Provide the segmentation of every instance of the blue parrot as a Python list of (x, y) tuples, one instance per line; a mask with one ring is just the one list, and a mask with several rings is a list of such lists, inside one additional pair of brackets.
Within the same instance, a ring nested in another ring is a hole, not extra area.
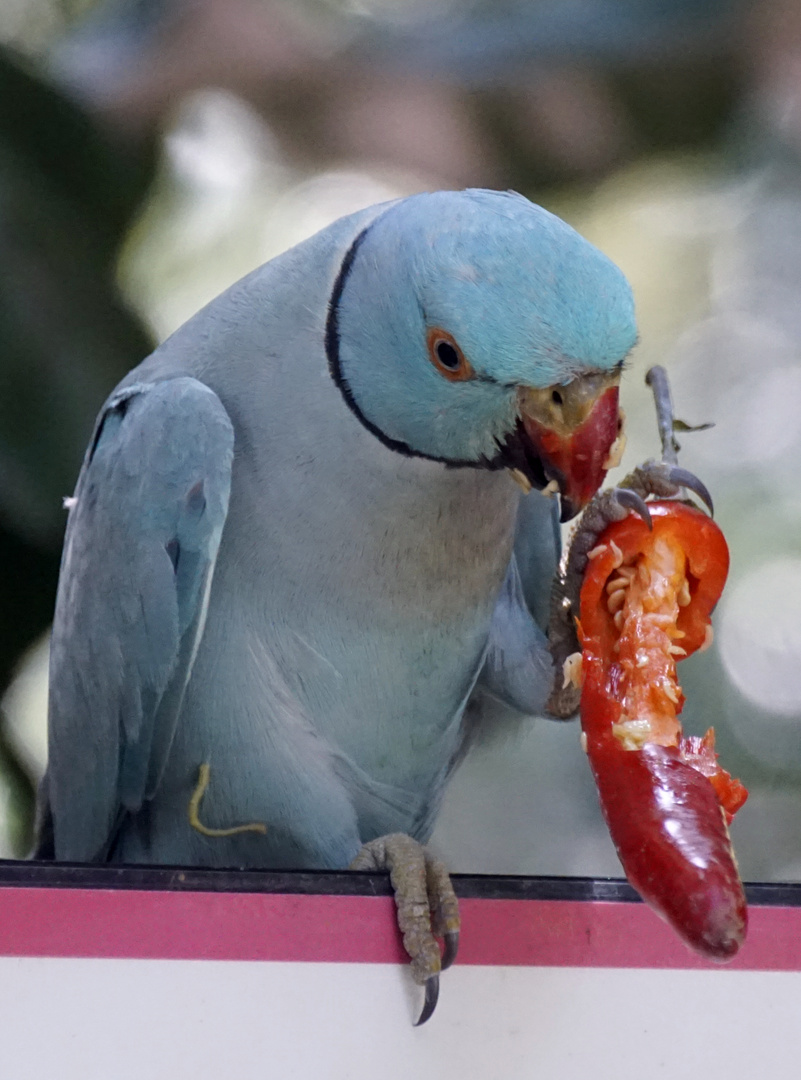
[[(565, 223), (517, 194), (474, 190), (416, 195), (349, 215), (252, 273), (200, 311), (121, 382), (101, 411), (70, 507), (52, 639), (48, 769), (43, 785), (41, 854), (61, 860), (279, 868), (339, 868), (404, 862), (386, 836), (414, 847), (428, 839), (447, 781), (478, 723), (492, 723), (499, 701), (523, 714), (542, 713), (562, 675), (546, 635), (551, 590), (559, 558), (559, 523), (585, 506), (602, 482), (620, 426), (617, 381), (637, 335), (631, 291), (621, 271)], [(435, 978), (440, 953), (410, 944), (428, 953), (415, 974)]]

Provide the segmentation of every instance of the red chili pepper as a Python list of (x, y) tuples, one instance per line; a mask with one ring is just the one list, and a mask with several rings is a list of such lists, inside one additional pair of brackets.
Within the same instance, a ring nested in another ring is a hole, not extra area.
[(714, 960), (727, 960), (737, 952), (746, 934), (748, 912), (726, 825), (748, 796), (743, 786), (717, 765), (712, 728), (703, 738), (683, 738), (678, 716), (685, 700), (676, 679), (676, 661), (711, 641), (710, 615), (722, 591), (728, 571), (728, 549), (721, 531), (707, 515), (683, 503), (667, 501), (650, 503), (653, 531), (635, 514), (607, 527), (591, 555), (581, 592), (582, 689), (581, 724), (607, 825), (629, 880), (651, 906), (668, 921), (691, 947)]

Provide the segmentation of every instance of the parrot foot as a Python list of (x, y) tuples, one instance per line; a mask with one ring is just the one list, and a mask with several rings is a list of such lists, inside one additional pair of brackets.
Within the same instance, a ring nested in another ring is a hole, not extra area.
[(546, 704), (547, 711), (556, 718), (566, 719), (574, 715), (579, 706), (581, 690), (577, 683), (565, 677), (565, 664), (573, 654), (581, 651), (575, 624), (579, 609), (579, 596), (590, 553), (596, 546), (598, 538), (609, 524), (624, 519), (630, 511), (637, 513), (651, 528), (651, 517), (646, 499), (650, 497), (673, 498), (684, 488), (694, 492), (713, 511), (712, 500), (706, 486), (693, 474), (668, 461), (651, 460), (638, 467), (624, 478), (620, 486), (602, 491), (593, 498), (582, 515), (572, 535), (563, 568), (552, 589), (549, 628), (549, 645), (555, 669), (554, 688)]
[(210, 781), (210, 767), (209, 763), (202, 763), (199, 768), (198, 781), (190, 799), (188, 807), (188, 818), (190, 826), (206, 837), (219, 838), (228, 837), (246, 832), (255, 832), (263, 835), (267, 833), (267, 826), (262, 823), (256, 822), (225, 828), (214, 828), (204, 825), (199, 819), (199, 807)]
[[(439, 974), (454, 962), (458, 948), (460, 922), (457, 899), (444, 864), (408, 835), (397, 833), (378, 838), (364, 845), (350, 865), (350, 870), (389, 871), (396, 901), (398, 924), (402, 934), (404, 947), (411, 958), (411, 972), (416, 983), (425, 986), (425, 1003), (415, 1026), (423, 1025), (434, 1013), (439, 993)], [(441, 955), (436, 936), (444, 939), (444, 950)]]

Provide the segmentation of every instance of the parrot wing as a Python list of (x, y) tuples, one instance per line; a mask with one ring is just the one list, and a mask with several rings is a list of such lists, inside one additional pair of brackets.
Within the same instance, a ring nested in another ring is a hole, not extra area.
[(175, 730), (184, 694), (204, 628), (213, 571), (228, 507), (234, 439), (232, 424), (218, 397), (202, 383), (185, 376), (165, 381), (130, 385), (112, 395), (101, 414), (71, 504), (51, 646), (49, 768), (45, 782), (54, 832), (54, 855), (61, 860), (98, 860), (108, 856), (123, 813), (137, 810), (157, 789)]

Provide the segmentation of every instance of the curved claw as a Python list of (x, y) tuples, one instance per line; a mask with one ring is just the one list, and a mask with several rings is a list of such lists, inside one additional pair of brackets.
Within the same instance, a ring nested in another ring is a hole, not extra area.
[(638, 514), (651, 531), (653, 526), (652, 519), (648, 506), (644, 499), (636, 492), (628, 488), (621, 488), (616, 490), (615, 495), (615, 499), (620, 505), (624, 506)]
[(711, 495), (706, 487), (700, 479), (692, 473), (678, 466), (674, 466), (670, 469), (669, 476), (670, 481), (678, 486), (686, 488), (695, 493), (709, 509), (710, 515), (714, 516), (714, 509)]
[(431, 1017), (435, 1011), (439, 995), (439, 975), (434, 975), (426, 980), (425, 987), (425, 999), (423, 1007), (419, 1017), (414, 1026), (418, 1027), (426, 1023)]
[[(388, 870), (395, 897), (398, 924), (406, 951), (411, 959), (411, 973), (415, 982), (425, 986), (425, 1003), (415, 1026), (425, 1024), (434, 1013), (439, 995), (439, 972), (454, 962), (459, 944), (459, 921), (458, 902), (447, 869), (441, 861), (407, 834), (390, 834), (370, 841), (362, 847), (350, 864), (352, 870)], [(444, 956), (438, 942), (438, 938), (444, 938)]]
[(445, 945), (441, 965), (442, 970), (447, 970), (454, 962), (457, 956), (459, 944), (459, 930), (444, 933), (444, 941)]

